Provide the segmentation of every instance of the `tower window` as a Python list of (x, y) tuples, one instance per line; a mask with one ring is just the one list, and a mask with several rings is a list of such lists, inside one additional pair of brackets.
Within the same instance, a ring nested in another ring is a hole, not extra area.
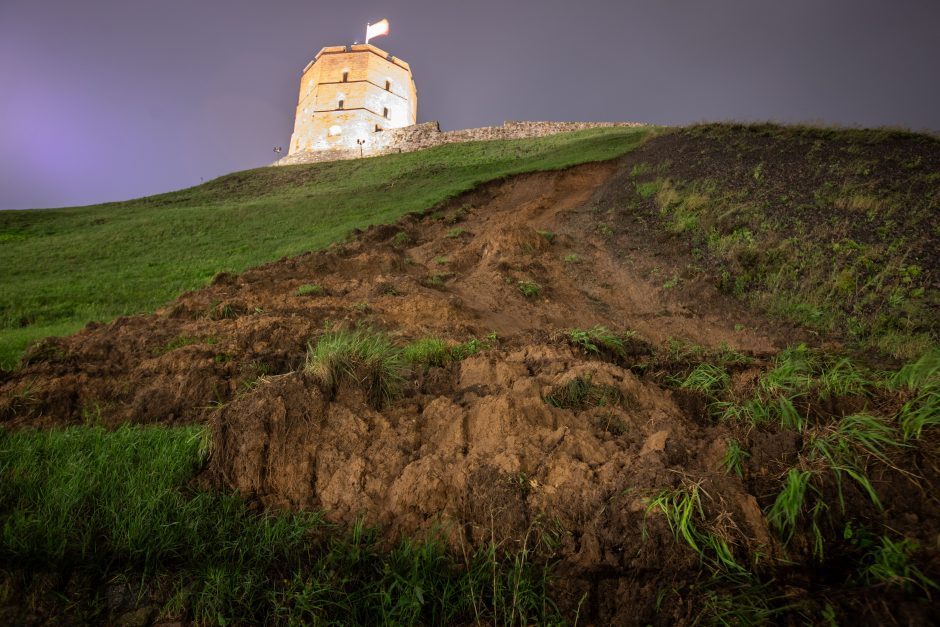
[(389, 110), (386, 106), (386, 108), (383, 108), (383, 117), (387, 119), (389, 118)]
[(342, 82), (348, 82), (349, 71), (344, 71), (342, 75)]
[(380, 125), (376, 124), (374, 128), (374, 132), (379, 132), (383, 131), (383, 129)]
[(385, 82), (385, 89), (386, 91), (390, 91), (390, 82), (391, 81), (387, 80)]
[(344, 100), (340, 99), (338, 102), (338, 109), (344, 109)]

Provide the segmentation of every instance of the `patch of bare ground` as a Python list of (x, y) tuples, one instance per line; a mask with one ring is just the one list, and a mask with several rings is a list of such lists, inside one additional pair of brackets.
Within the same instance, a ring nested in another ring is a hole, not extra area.
[[(186, 294), (159, 312), (90, 326), (72, 337), (46, 340), (30, 350), (24, 366), (0, 379), (0, 424), (12, 428), (85, 424), (209, 422), (214, 439), (210, 476), (271, 508), (323, 509), (331, 520), (349, 524), (360, 518), (383, 529), (390, 539), (440, 525), (456, 552), (494, 540), (507, 547), (543, 543), (555, 564), (557, 598), (566, 612), (592, 624), (671, 624), (691, 622), (699, 610), (683, 596), (702, 569), (698, 556), (675, 538), (664, 517), (646, 512), (651, 499), (665, 489), (696, 486), (708, 517), (722, 522), (734, 554), (782, 557), (787, 554), (762, 512), (770, 497), (764, 490), (799, 452), (799, 437), (754, 434), (746, 474), (727, 473), (724, 465), (731, 428), (706, 420), (702, 399), (661, 385), (670, 363), (653, 355), (674, 340), (749, 355), (757, 365), (802, 337), (799, 329), (782, 327), (716, 290), (706, 276), (669, 284), (688, 264), (682, 252), (665, 249), (640, 223), (606, 220), (597, 202), (635, 163), (629, 158), (491, 183), (430, 212), (362, 232), (345, 244), (216, 279), (210, 288)], [(400, 344), (431, 335), (456, 343), (497, 334), (485, 350), (460, 361), (412, 374), (401, 397), (379, 408), (356, 386), (342, 383), (334, 393), (302, 368), (307, 350), (326, 330), (360, 325), (385, 331)], [(611, 360), (580, 351), (559, 332), (597, 326), (635, 334), (636, 349)], [(575, 380), (606, 390), (604, 402), (577, 406), (548, 401)], [(917, 488), (901, 475), (882, 478), (920, 521), (936, 518), (933, 504), (913, 503)], [(796, 600), (810, 596), (823, 578), (797, 573), (788, 578), (788, 593)], [(739, 367), (734, 381), (745, 388), (755, 372)], [(926, 470), (924, 485), (936, 485), (936, 470)]]

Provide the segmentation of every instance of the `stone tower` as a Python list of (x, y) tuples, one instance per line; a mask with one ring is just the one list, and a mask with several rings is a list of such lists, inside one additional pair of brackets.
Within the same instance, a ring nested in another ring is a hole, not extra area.
[(365, 150), (385, 145), (381, 135), (384, 130), (416, 124), (417, 94), (409, 64), (372, 45), (361, 45), (324, 47), (304, 69), (301, 80), (295, 123), (288, 154), (310, 150), (360, 149), (357, 140), (365, 140)]

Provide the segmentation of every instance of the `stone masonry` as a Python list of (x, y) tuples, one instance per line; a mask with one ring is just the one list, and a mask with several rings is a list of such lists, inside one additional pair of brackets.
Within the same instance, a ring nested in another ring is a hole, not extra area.
[[(442, 131), (437, 120), (376, 133), (364, 145), (361, 152), (362, 156), (374, 156), (415, 151), (450, 143), (531, 138), (595, 128), (626, 127), (643, 126), (635, 122), (552, 122), (506, 121), (503, 125), (450, 131)], [(272, 164), (277, 166), (360, 158), (360, 149), (356, 147), (297, 151)]]
[(361, 142), (371, 146), (385, 131), (415, 125), (417, 112), (417, 94), (410, 68), (407, 63), (372, 45), (359, 44), (351, 46), (335, 46), (322, 48), (302, 72), (294, 128), (287, 155), (310, 151), (357, 150)]

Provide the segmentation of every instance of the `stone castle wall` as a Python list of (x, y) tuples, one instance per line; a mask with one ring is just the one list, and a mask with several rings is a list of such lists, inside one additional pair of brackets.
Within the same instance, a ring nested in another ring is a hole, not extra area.
[[(414, 151), (446, 144), (462, 142), (532, 138), (595, 128), (634, 127), (643, 125), (635, 122), (549, 122), (507, 121), (503, 125), (441, 132), (438, 121), (424, 123), (373, 133), (362, 150), (362, 156), (373, 156)], [(294, 152), (271, 165), (288, 165), (360, 158), (360, 151), (357, 147), (327, 150), (309, 150)]]
[(305, 68), (302, 74), (295, 118), (295, 124), (287, 154), (318, 150), (330, 152), (356, 149), (358, 154), (358, 141), (371, 142), (372, 138), (388, 130), (414, 125), (417, 119), (417, 94), (410, 68), (407, 63), (372, 45), (324, 47)]

